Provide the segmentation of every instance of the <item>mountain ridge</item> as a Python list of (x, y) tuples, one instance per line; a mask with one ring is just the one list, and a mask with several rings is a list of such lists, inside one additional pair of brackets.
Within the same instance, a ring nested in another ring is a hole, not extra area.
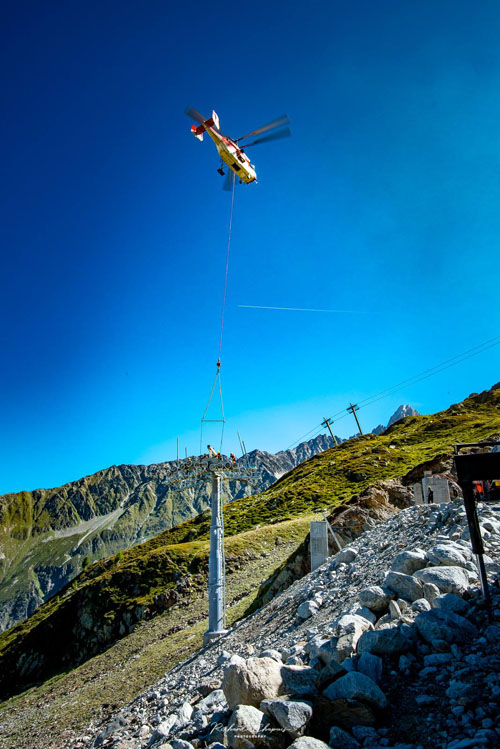
[[(0, 495), (0, 632), (31, 615), (41, 603), (47, 600), (77, 575), (85, 564), (110, 556), (147, 540), (201, 513), (210, 506), (210, 485), (180, 491), (169, 485), (166, 479), (167, 470), (175, 461), (161, 463), (148, 465), (123, 464), (111, 466), (60, 487)], [(330, 435), (319, 435), (294, 449), (273, 454), (255, 450), (238, 460), (243, 464), (249, 462), (259, 469), (254, 489), (262, 491), (293, 469), (297, 464), (333, 445)], [(229, 501), (248, 495), (251, 490), (246, 484), (237, 481), (226, 484), (225, 491)]]

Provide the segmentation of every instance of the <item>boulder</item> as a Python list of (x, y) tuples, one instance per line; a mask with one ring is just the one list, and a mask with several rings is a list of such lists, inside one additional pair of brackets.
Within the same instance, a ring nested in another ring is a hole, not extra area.
[(336, 660), (340, 663), (353, 654), (356, 648), (356, 645), (362, 633), (351, 633), (343, 635), (339, 638), (336, 647)]
[(297, 610), (297, 614), (301, 619), (305, 620), (313, 616), (318, 612), (319, 608), (316, 602), (309, 600), (299, 605)]
[(332, 701), (323, 696), (319, 696), (314, 700), (313, 707), (313, 720), (312, 724), (316, 735), (323, 739), (328, 740), (330, 728), (335, 724), (346, 730), (350, 730), (354, 725), (374, 725), (376, 721), (375, 714), (373, 708), (366, 703), (356, 700), (339, 699)]
[(302, 736), (294, 741), (289, 747), (288, 749), (329, 749), (328, 744), (320, 740), (307, 736)]
[(317, 656), (320, 660), (320, 661), (326, 665), (329, 665), (333, 661), (338, 661), (337, 646), (338, 638), (334, 637), (329, 640), (325, 641), (317, 652)]
[(425, 567), (427, 563), (427, 556), (424, 551), (417, 550), (412, 551), (403, 551), (397, 554), (391, 565), (391, 570), (405, 574), (411, 575), (416, 571)]
[(173, 737), (168, 742), (173, 749), (194, 749), (193, 744), (185, 740)]
[[(261, 658), (251, 657), (245, 661), (233, 663), (225, 668), (223, 677), (222, 688), (229, 707), (233, 709), (238, 705), (246, 705), (257, 707), (263, 700), (276, 697), (282, 693), (283, 681), (281, 673), (282, 666), (273, 658), (265, 657)], [(291, 666), (285, 668), (300, 668)]]
[(210, 714), (216, 710), (226, 709), (227, 705), (225, 696), (222, 689), (216, 689), (202, 699), (196, 704), (196, 708), (206, 714)]
[(282, 682), (281, 693), (297, 697), (309, 697), (317, 694), (317, 685), (318, 673), (314, 668), (305, 666), (283, 665), (281, 668), (281, 678)]
[(193, 708), (189, 702), (184, 702), (179, 710), (177, 714), (178, 722), (178, 726), (182, 727), (188, 724), (191, 718), (193, 712)]
[(470, 608), (468, 603), (460, 596), (454, 593), (446, 593), (448, 594), (439, 595), (434, 598), (433, 604), (433, 608), (458, 614), (463, 616), (467, 614)]
[(350, 547), (346, 547), (336, 554), (334, 558), (334, 566), (343, 563), (350, 563), (355, 560), (358, 554), (357, 550)]
[[(304, 647), (304, 651), (308, 654), (310, 659), (318, 657), (320, 649), (327, 643), (329, 642), (329, 638), (325, 637), (322, 635), (315, 635), (308, 641)], [(290, 655), (289, 650), (286, 654)]]
[(424, 596), (432, 607), (432, 603), (436, 596), (440, 594), (440, 590), (435, 584), (431, 583), (424, 582), (423, 588)]
[(371, 622), (363, 617), (355, 614), (344, 614), (334, 623), (334, 631), (337, 636), (340, 636), (348, 634), (359, 634), (359, 636), (365, 631), (369, 629), (373, 629), (373, 626)]
[(430, 610), (431, 606), (428, 600), (424, 597), (419, 599), (418, 599), (411, 604), (411, 610), (415, 613), (421, 613), (419, 612)]
[(356, 749), (361, 746), (360, 743), (344, 730), (337, 726), (333, 726), (330, 731), (330, 735), (329, 746), (333, 749)]
[(360, 616), (374, 624), (376, 623), (377, 618), (373, 611), (366, 606), (361, 606), (352, 611), (352, 614), (356, 616)]
[[(420, 613), (415, 620), (415, 625), (423, 639), (429, 643), (435, 645), (443, 641), (448, 644), (457, 643), (461, 643), (477, 636), (478, 632), (477, 628), (466, 619), (460, 615), (438, 609), (431, 609), (433, 610)], [(435, 648), (440, 650), (441, 646)]]
[(392, 600), (391, 600), (389, 604), (389, 615), (392, 620), (397, 620), (401, 619), (402, 613), (400, 608), (397, 602)]
[(409, 640), (401, 633), (397, 627), (390, 627), (392, 628), (373, 631), (368, 631), (363, 634), (358, 642), (357, 649), (359, 654), (367, 652), (376, 655), (386, 655), (399, 654), (405, 652), (409, 649)]
[(367, 704), (371, 707), (381, 709), (387, 706), (387, 699), (382, 691), (374, 681), (364, 674), (357, 672), (351, 672), (341, 677), (328, 687), (323, 693), (325, 697), (333, 702), (337, 700), (355, 700)]
[(455, 593), (462, 594), (468, 589), (469, 585), (468, 576), (463, 568), (455, 566), (444, 566), (440, 567), (431, 567), (417, 571), (414, 576), (423, 583), (432, 583), (443, 593)]
[(467, 561), (459, 547), (454, 544), (448, 543), (444, 543), (442, 544), (437, 544), (428, 551), (428, 557), (431, 564), (438, 566), (454, 566), (465, 567), (466, 561)]
[(379, 684), (382, 678), (383, 666), (383, 662), (380, 657), (368, 652), (362, 653), (357, 662), (357, 671), (371, 678), (375, 683)]
[(170, 715), (163, 721), (162, 721), (157, 725), (153, 734), (153, 738), (157, 740), (161, 738), (167, 738), (178, 723), (176, 715)]
[(261, 703), (261, 710), (272, 718), (274, 718), (278, 725), (286, 731), (290, 737), (297, 738), (304, 734), (306, 727), (312, 716), (312, 706), (310, 702), (301, 701), (278, 698), (279, 699), (266, 700)]
[(320, 690), (325, 688), (336, 679), (345, 674), (347, 670), (345, 666), (345, 661), (341, 665), (335, 661), (332, 661), (319, 672), (318, 681), (318, 686)]
[(227, 744), (232, 749), (277, 749), (278, 746), (282, 746), (282, 734), (279, 732), (271, 731), (272, 723), (268, 716), (253, 706), (245, 705), (237, 705), (230, 719), (226, 730)]
[(260, 653), (259, 656), (260, 658), (265, 657), (273, 658), (275, 660), (280, 663), (282, 662), (282, 658), (281, 654), (278, 650), (272, 649), (267, 649)]
[(389, 592), (379, 586), (373, 585), (361, 590), (358, 594), (358, 599), (361, 605), (367, 607), (373, 611), (378, 613), (386, 610), (392, 597)]
[(386, 576), (385, 581), (386, 586), (404, 600), (411, 602), (423, 597), (423, 584), (410, 575), (393, 571), (389, 571)]

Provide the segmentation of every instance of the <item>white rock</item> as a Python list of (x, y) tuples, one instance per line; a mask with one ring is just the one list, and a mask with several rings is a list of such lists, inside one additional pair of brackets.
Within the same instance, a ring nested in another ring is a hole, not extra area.
[(232, 749), (264, 749), (269, 749), (273, 744), (273, 737), (277, 735), (267, 731), (271, 726), (271, 721), (262, 711), (252, 706), (240, 704), (236, 706), (232, 714), (227, 727), (226, 734), (228, 746)]
[(381, 709), (387, 706), (387, 699), (382, 691), (374, 681), (365, 675), (357, 672), (351, 672), (332, 683), (322, 694), (332, 701), (341, 699), (352, 700), (358, 700), (377, 708)]
[(429, 561), (434, 565), (441, 566), (455, 566), (464, 567), (467, 561), (461, 552), (458, 546), (454, 544), (438, 544), (431, 548), (428, 552)]
[(179, 710), (177, 714), (179, 727), (185, 726), (190, 720), (193, 712), (193, 708), (188, 702), (184, 702)]
[(328, 745), (322, 741), (308, 736), (302, 736), (294, 741), (287, 749), (329, 749)]
[(294, 700), (288, 700), (281, 698), (271, 700), (266, 700), (261, 703), (261, 707), (262, 711), (274, 718), (279, 725), (287, 732), (290, 737), (297, 738), (303, 734), (312, 716), (313, 711), (312, 706), (309, 702)]
[(251, 657), (245, 661), (227, 666), (224, 672), (222, 686), (229, 708), (233, 709), (238, 705), (247, 705), (258, 707), (263, 700), (279, 696), (283, 686), (281, 671), (282, 666), (275, 659), (265, 657), (261, 658)]
[(355, 560), (358, 555), (357, 550), (351, 547), (346, 547), (336, 554), (334, 558), (334, 562), (335, 566), (341, 563), (350, 563)]
[(423, 596), (423, 585), (413, 576), (393, 571), (389, 571), (386, 576), (385, 581), (386, 586), (400, 597), (410, 602), (417, 600)]
[(415, 613), (419, 613), (423, 611), (427, 611), (431, 609), (431, 605), (426, 598), (420, 598), (413, 602), (411, 606), (411, 610)]
[(385, 611), (388, 607), (391, 596), (388, 592), (383, 590), (380, 586), (373, 585), (361, 590), (358, 594), (358, 599), (362, 606), (365, 606), (375, 612), (380, 612)]
[(340, 636), (348, 634), (360, 634), (369, 629), (373, 629), (373, 626), (371, 622), (363, 617), (358, 615), (345, 614), (334, 621), (334, 631), (335, 635)]
[(319, 609), (318, 604), (311, 600), (303, 602), (297, 609), (297, 614), (301, 619), (305, 620), (313, 616), (318, 612)]
[(403, 551), (396, 555), (391, 565), (391, 570), (406, 574), (411, 575), (416, 571), (425, 567), (427, 563), (427, 555), (421, 550), (416, 550), (412, 551), (409, 550)]
[(432, 583), (437, 586), (440, 591), (444, 593), (463, 593), (469, 588), (469, 581), (466, 572), (463, 568), (455, 566), (444, 566), (442, 567), (430, 567), (416, 572), (414, 576), (423, 583)]

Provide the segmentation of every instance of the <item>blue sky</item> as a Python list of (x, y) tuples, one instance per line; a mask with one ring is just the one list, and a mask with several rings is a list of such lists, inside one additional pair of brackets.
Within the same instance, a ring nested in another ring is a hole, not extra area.
[[(192, 139), (185, 106), (219, 113), (222, 129), (236, 137), (286, 111), (292, 120), (293, 138), (253, 149), (259, 184), (237, 187), (222, 362), (227, 450), (236, 450), (238, 428), (249, 448), (284, 449), (326, 416), (499, 334), (500, 131), (499, 3), (419, 2), (256, 2), (247, 7), (227, 4), (110, 1), (105, 3), (7, 2), (2, 6), (0, 55), (4, 111), (2, 120), (0, 354), (0, 492), (55, 486), (115, 463), (154, 462), (175, 457), (176, 435), (191, 454), (199, 450), (199, 425), (215, 371), (230, 197), (222, 191), (214, 145)], [(406, 401), (424, 413), (438, 410), (499, 381), (500, 346), (360, 411), (365, 430), (385, 421), (399, 404)], [(237, 305), (325, 308), (345, 311), (309, 313), (246, 309)], [(343, 437), (354, 433), (352, 418), (344, 418), (336, 429)]]

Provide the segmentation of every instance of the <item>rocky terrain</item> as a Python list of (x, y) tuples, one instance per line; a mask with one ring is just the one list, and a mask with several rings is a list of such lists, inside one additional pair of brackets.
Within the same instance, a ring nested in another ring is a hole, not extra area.
[[(110, 467), (90, 476), (54, 489), (8, 494), (0, 497), (0, 632), (31, 615), (39, 605), (50, 598), (75, 577), (87, 564), (120, 552), (157, 535), (200, 513), (209, 506), (209, 486), (203, 486), (179, 491), (168, 483), (168, 474), (175, 462), (146, 466), (124, 465)], [(239, 460), (256, 466), (258, 470), (253, 492), (262, 491), (300, 463), (334, 445), (330, 436), (321, 435), (293, 449), (274, 454), (256, 450)], [(252, 489), (240, 482), (231, 482), (226, 487), (228, 501), (248, 495)]]
[(477, 567), (471, 552), (465, 513), (461, 503), (407, 508), (366, 533), (251, 616), (239, 622), (230, 633), (177, 666), (100, 726), (90, 725), (84, 735), (66, 742), (68, 748), (113, 747), (117, 749), (190, 749), (196, 747), (247, 749), (252, 745), (266, 749), (320, 749), (329, 747), (444, 747), (451, 749), (498, 746), (500, 739), (498, 708), (500, 693), (500, 518), (494, 510), (480, 505), (479, 518), (487, 552), (486, 565), (493, 593), (493, 605), (489, 612), (479, 592)]

